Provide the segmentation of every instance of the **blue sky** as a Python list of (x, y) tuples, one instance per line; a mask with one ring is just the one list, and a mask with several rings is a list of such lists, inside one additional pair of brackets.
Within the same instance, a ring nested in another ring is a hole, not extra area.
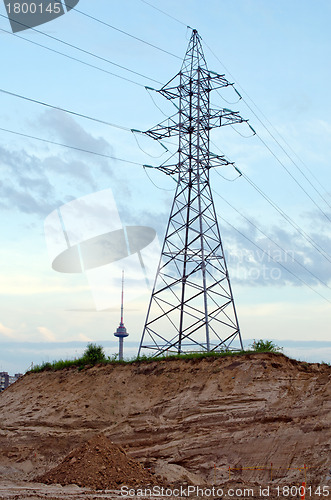
[[(198, 29), (201, 36), (209, 69), (226, 75), (245, 99), (235, 103), (238, 96), (231, 89), (211, 99), (216, 105), (238, 110), (257, 132), (254, 138), (246, 125), (214, 131), (212, 138), (215, 152), (222, 151), (313, 240), (320, 250), (331, 254), (330, 208), (331, 102), (329, 90), (331, 34), (329, 28), (331, 5), (327, 0), (314, 3), (309, 1), (207, 0), (202, 4), (197, 0), (168, 1), (150, 0), (152, 4), (180, 20), (183, 24), (163, 14), (140, 0), (126, 0), (122, 2), (80, 0), (77, 9), (183, 58), (191, 32), (185, 25)], [(18, 356), (19, 347), (28, 342), (49, 344), (49, 357), (56, 356), (54, 345), (68, 341), (111, 341), (119, 320), (119, 300), (110, 310), (97, 312), (86, 274), (59, 274), (51, 268), (44, 233), (44, 221), (49, 214), (70, 201), (111, 188), (122, 222), (127, 225), (143, 224), (154, 228), (162, 242), (173, 195), (174, 182), (157, 171), (148, 171), (151, 181), (141, 166), (104, 158), (17, 136), (0, 130), (0, 220), (2, 239), (0, 251), (0, 342), (14, 344), (14, 350), (0, 350), (0, 366), (5, 371), (24, 371), (33, 359)], [(159, 87), (152, 79), (165, 83), (180, 70), (180, 60), (97, 22), (74, 10), (37, 29), (49, 36), (29, 30), (12, 35), (8, 19), (0, 16), (0, 53), (2, 72), (1, 89), (43, 101), (125, 127), (146, 130), (161, 121), (173, 111), (167, 102), (154, 93), (155, 104), (143, 86)], [(212, 174), (211, 180), (232, 282), (243, 338), (273, 338), (282, 341), (330, 341), (331, 263), (276, 212), (244, 177), (234, 180), (237, 172), (228, 167)], [(0, 93), (0, 127), (143, 164), (156, 165), (168, 157), (163, 148), (150, 140), (110, 126), (70, 115)], [(125, 321), (132, 343), (140, 339), (149, 297), (146, 293), (126, 303)], [(137, 76), (50, 38), (54, 37), (147, 76)], [(97, 70), (36, 45), (41, 44), (102, 69)], [(316, 206), (288, 174), (279, 159), (321, 209)], [(106, 71), (131, 79), (142, 85), (136, 85), (110, 75)], [(331, 361), (330, 352), (321, 347), (320, 359)], [(259, 119), (283, 146), (290, 158), (271, 137)], [(273, 257), (295, 274), (289, 274), (268, 256)], [(240, 233), (245, 234), (268, 254), (248, 242)], [(229, 205), (253, 222), (253, 226)], [(5, 15), (5, 6), (0, 4), (0, 14)], [(278, 245), (288, 253), (280, 253)]]

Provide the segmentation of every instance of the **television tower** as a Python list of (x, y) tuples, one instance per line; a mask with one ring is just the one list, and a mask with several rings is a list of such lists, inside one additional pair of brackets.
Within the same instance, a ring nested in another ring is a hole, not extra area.
[(119, 360), (122, 361), (123, 359), (123, 339), (129, 335), (124, 325), (123, 318), (123, 308), (124, 288), (124, 269), (122, 272), (122, 282), (121, 303), (121, 317), (120, 324), (116, 331), (113, 335), (119, 338)]
[(157, 141), (178, 135), (178, 160), (176, 164), (163, 164), (157, 168), (168, 175), (177, 177), (177, 185), (164, 240), (161, 257), (148, 309), (147, 316), (138, 353), (138, 357), (144, 349), (152, 349), (155, 356), (168, 352), (232, 350), (243, 349), (239, 325), (210, 185), (209, 174), (211, 168), (232, 164), (224, 157), (210, 152), (210, 132), (213, 128), (247, 122), (237, 112), (224, 108), (211, 108), (210, 97), (212, 91), (233, 85), (227, 81), (225, 77), (208, 70), (197, 30), (193, 31), (180, 72), (157, 92), (173, 103), (177, 110), (175, 114), (144, 133)]

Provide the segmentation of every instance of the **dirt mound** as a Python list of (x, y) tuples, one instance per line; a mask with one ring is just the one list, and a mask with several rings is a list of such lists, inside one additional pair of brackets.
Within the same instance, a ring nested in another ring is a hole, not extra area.
[(143, 484), (148, 485), (156, 484), (155, 477), (137, 461), (129, 458), (123, 449), (115, 444), (103, 435), (98, 435), (83, 444), (69, 453), (59, 465), (42, 476), (35, 478), (35, 481), (47, 484), (55, 483), (64, 485), (74, 484), (99, 490), (110, 489), (118, 489), (121, 485), (136, 486)]

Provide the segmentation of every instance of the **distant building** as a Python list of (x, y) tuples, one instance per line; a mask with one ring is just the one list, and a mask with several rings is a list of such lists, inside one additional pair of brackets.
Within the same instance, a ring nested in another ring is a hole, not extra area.
[(19, 373), (12, 376), (7, 373), (9, 372), (0, 372), (0, 392), (2, 392), (10, 385), (18, 380), (18, 379), (23, 375)]

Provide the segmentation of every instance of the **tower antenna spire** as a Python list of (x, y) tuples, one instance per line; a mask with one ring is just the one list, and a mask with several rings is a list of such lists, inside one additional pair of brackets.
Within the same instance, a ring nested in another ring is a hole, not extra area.
[(190, 350), (208, 351), (242, 349), (243, 347), (235, 305), (210, 185), (210, 169), (230, 164), (225, 157), (210, 152), (210, 133), (213, 128), (245, 122), (237, 112), (224, 108), (211, 109), (210, 96), (212, 92), (232, 85), (225, 77), (208, 70), (198, 32), (194, 29), (179, 73), (157, 92), (168, 100), (173, 101), (178, 110), (176, 114), (144, 133), (157, 141), (174, 136), (178, 137), (177, 164), (163, 164), (157, 168), (166, 174), (177, 177), (177, 186), (169, 218), (161, 256), (138, 353), (150, 348), (156, 356), (168, 351), (180, 353)]
[(124, 270), (122, 270), (122, 285), (121, 302), (121, 321), (120, 323), (122, 326), (123, 322), (123, 318), (124, 300)]
[(129, 335), (124, 325), (123, 317), (124, 307), (124, 270), (122, 270), (122, 277), (121, 298), (121, 317), (120, 324), (116, 331), (113, 335), (119, 338), (119, 360), (122, 361), (123, 359), (123, 339)]

